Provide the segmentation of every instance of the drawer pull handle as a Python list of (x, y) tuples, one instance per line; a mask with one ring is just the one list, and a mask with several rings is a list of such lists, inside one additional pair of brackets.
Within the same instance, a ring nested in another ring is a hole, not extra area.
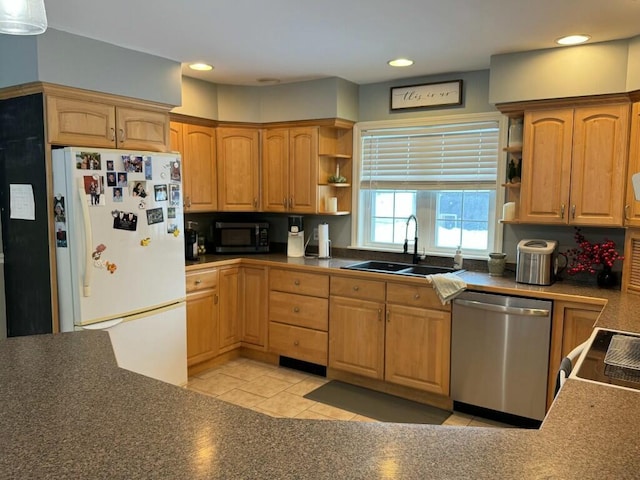
[(418, 300), (420, 298), (420, 294), (416, 293), (414, 296), (414, 299)]
[(294, 279), (294, 284), (297, 286), (301, 285), (300, 284), (300, 282), (297, 278), (295, 281)]
[(198, 279), (196, 281), (195, 279), (195, 284), (198, 285), (202, 283), (202, 280)]
[(298, 313), (299, 313), (300, 310), (299, 307), (298, 308), (297, 306), (293, 308), (293, 312)]
[(356, 291), (360, 290), (359, 289), (359, 287), (360, 286), (357, 285), (353, 286), (353, 290)]
[(296, 340), (293, 342), (294, 346), (299, 346), (299, 342), (300, 341)]

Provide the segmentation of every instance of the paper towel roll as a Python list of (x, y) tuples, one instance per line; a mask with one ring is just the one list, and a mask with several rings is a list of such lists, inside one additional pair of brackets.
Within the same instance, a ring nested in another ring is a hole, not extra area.
[(329, 231), (329, 227), (327, 223), (323, 223), (318, 225), (318, 254), (319, 258), (330, 258), (330, 246)]
[(516, 206), (514, 202), (508, 202), (503, 205), (503, 213), (502, 217), (503, 221), (511, 221), (515, 219), (515, 214)]
[(326, 212), (330, 213), (334, 213), (337, 212), (337, 197), (328, 197), (326, 200)]

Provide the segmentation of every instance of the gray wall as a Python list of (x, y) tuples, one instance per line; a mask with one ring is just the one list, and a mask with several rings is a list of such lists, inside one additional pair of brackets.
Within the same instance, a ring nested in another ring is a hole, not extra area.
[(0, 62), (2, 69), (0, 80), (0, 88), (35, 81), (41, 81), (174, 105), (181, 105), (181, 66), (179, 62), (115, 46), (110, 44), (49, 28), (44, 34), (37, 36), (20, 36), (0, 35)]
[[(489, 70), (457, 73), (409, 78), (390, 82), (361, 85), (359, 95), (359, 107), (358, 121), (370, 121), (433, 116), (490, 112), (496, 110), (494, 106), (489, 103)], [(463, 79), (463, 105), (444, 108), (436, 108), (395, 111), (390, 111), (390, 88), (398, 86), (449, 81)]]
[(491, 56), (490, 69), (490, 88), (489, 101), (493, 104), (508, 102), (615, 93), (627, 92), (627, 68), (629, 61), (629, 39), (617, 41), (525, 52), (497, 55)]
[(218, 85), (214, 84), (190, 77), (182, 76), (182, 105), (175, 107), (171, 112), (214, 120), (218, 120)]

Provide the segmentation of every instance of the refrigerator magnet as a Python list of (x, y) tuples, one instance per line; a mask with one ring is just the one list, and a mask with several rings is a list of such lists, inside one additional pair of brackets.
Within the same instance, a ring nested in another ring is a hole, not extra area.
[(138, 218), (136, 214), (132, 213), (127, 213), (121, 212), (114, 218), (113, 228), (116, 229), (131, 231), (135, 231), (137, 228), (137, 222)]
[(167, 216), (169, 219), (173, 219), (176, 218), (176, 208), (174, 207), (168, 207), (167, 210)]
[(111, 187), (115, 187), (116, 185), (116, 176), (115, 172), (107, 172), (107, 186)]
[(148, 180), (152, 180), (153, 174), (151, 157), (145, 157), (144, 160), (144, 169), (145, 179)]
[(179, 234), (179, 232), (178, 225), (174, 223), (169, 223), (167, 228), (167, 232), (168, 234), (172, 234), (177, 237)]
[(120, 187), (127, 187), (128, 183), (127, 173), (125, 172), (118, 172), (117, 175), (117, 186)]
[(180, 184), (170, 184), (169, 187), (169, 191), (170, 205), (174, 206), (178, 206), (180, 203)]
[(118, 203), (123, 201), (122, 190), (122, 188), (120, 187), (114, 187), (113, 190), (113, 199), (112, 197), (113, 202), (118, 202)]
[(123, 155), (122, 158), (124, 166), (125, 171), (132, 173), (139, 173), (143, 172), (143, 157), (134, 155)]
[(164, 208), (161, 207), (157, 208), (150, 209), (146, 211), (147, 215), (147, 219), (148, 225), (154, 225), (152, 224), (162, 223), (164, 220), (163, 209)]
[(180, 182), (181, 180), (181, 168), (180, 161), (176, 160), (170, 163), (170, 179), (173, 181)]
[(84, 187), (87, 198), (88, 203), (92, 206), (97, 206), (105, 204), (104, 195), (104, 181), (102, 176), (98, 175), (85, 175), (83, 177)]
[(129, 181), (130, 195), (133, 197), (145, 198), (147, 195), (147, 181)]
[(101, 161), (101, 154), (96, 152), (76, 152), (76, 168), (83, 170), (102, 170)]
[(162, 184), (158, 185), (154, 185), (154, 195), (155, 201), (166, 201), (167, 199), (167, 185), (165, 184)]
[(106, 167), (107, 171), (114, 171), (114, 161), (112, 160), (107, 160), (106, 163)]
[(149, 245), (151, 241), (150, 237), (146, 237), (146, 238), (140, 240), (140, 245), (144, 247), (149, 246)]

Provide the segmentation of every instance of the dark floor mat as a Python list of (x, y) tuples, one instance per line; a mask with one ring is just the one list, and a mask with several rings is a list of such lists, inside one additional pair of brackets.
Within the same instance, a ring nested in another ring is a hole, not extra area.
[(331, 381), (304, 396), (304, 397), (318, 402), (339, 408), (381, 421), (401, 423), (434, 424), (440, 425), (450, 416), (451, 412), (398, 397), (337, 381)]

